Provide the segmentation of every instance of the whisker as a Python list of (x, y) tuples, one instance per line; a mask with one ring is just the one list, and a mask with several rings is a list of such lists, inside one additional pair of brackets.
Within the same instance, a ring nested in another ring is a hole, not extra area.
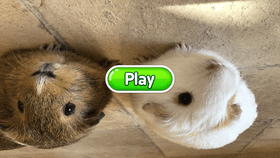
[(243, 56), (243, 54), (241, 54), (241, 55), (237, 61), (233, 62), (233, 65), (238, 65), (241, 60)]

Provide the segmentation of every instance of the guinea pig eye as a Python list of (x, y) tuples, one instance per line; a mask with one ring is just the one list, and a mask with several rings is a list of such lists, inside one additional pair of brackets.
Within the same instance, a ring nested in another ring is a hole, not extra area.
[(24, 107), (23, 108), (23, 103), (20, 101), (18, 101), (18, 108), (21, 113), (23, 113)]
[(178, 99), (179, 103), (183, 105), (187, 105), (191, 104), (192, 100), (192, 95), (188, 92), (183, 93), (179, 94)]
[(72, 103), (68, 102), (70, 103), (66, 103), (68, 104), (64, 105), (63, 110), (65, 116), (69, 116), (75, 113), (75, 111), (76, 105)]

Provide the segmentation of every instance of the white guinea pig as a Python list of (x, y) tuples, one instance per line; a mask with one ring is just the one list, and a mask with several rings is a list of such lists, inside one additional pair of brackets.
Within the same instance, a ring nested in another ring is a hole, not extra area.
[(252, 125), (257, 115), (257, 106), (254, 95), (248, 88), (246, 84), (242, 79), (239, 72), (235, 66), (212, 51), (189, 49), (183, 43), (173, 49), (168, 51), (156, 59), (144, 62), (145, 65), (164, 65), (170, 68), (173, 72), (175, 76), (174, 86), (168, 92), (162, 93), (153, 93), (131, 94), (132, 105), (135, 113), (139, 115), (155, 133), (172, 142), (180, 144), (184, 146), (199, 149), (212, 149), (221, 147), (232, 142), (237, 138), (239, 134), (243, 132)]

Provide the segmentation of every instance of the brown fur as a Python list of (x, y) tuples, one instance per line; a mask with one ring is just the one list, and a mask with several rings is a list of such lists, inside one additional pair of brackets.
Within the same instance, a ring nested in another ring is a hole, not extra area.
[[(108, 67), (99, 65), (93, 60), (76, 54), (71, 52), (63, 51), (39, 50), (24, 50), (20, 51), (13, 51), (2, 56), (0, 60), (0, 132), (7, 138), (20, 143), (40, 148), (53, 148), (70, 144), (75, 142), (84, 137), (89, 130), (95, 125), (99, 123), (99, 114), (105, 107), (112, 97), (112, 93), (106, 86), (104, 78)], [(55, 78), (47, 78), (40, 93), (38, 93), (37, 84), (38, 78), (31, 75), (40, 69), (44, 63), (56, 63), (54, 71)], [(76, 105), (75, 113), (69, 116), (65, 116), (63, 112), (63, 106), (70, 102)], [(22, 101), (24, 109), (23, 113), (18, 110), (18, 101)]]
[(217, 125), (214, 129), (217, 130), (229, 125), (232, 121), (237, 119), (241, 116), (239, 115), (243, 112), (242, 111), (238, 104), (233, 104), (234, 102), (234, 100), (236, 96), (236, 94), (234, 94), (228, 102), (227, 107), (227, 117)]

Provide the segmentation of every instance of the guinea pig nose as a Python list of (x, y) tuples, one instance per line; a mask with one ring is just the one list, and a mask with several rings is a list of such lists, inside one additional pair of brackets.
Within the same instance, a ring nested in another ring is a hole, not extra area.
[(215, 70), (221, 67), (222, 66), (224, 66), (218, 62), (218, 61), (214, 59), (210, 59), (209, 61), (208, 59), (208, 63), (209, 63), (206, 68), (208, 70)]
[(32, 76), (37, 76), (37, 75), (41, 76), (43, 75), (51, 78), (55, 78), (56, 76), (53, 72), (55, 69), (52, 63), (47, 63), (43, 64), (40, 68), (40, 70), (35, 72), (35, 73), (32, 74)]
[(41, 66), (41, 71), (54, 71), (54, 67), (52, 63), (46, 63)]
[(52, 74), (54, 73), (50, 71), (36, 71), (36, 72), (31, 75), (34, 76), (38, 76), (36, 75), (42, 76), (46, 76), (52, 78), (56, 78), (56, 75)]

